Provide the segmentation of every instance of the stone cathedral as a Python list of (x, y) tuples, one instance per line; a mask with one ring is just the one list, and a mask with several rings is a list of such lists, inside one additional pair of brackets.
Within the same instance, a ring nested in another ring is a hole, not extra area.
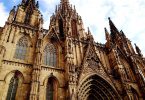
[(135, 50), (133, 47), (130, 40), (126, 36), (123, 31), (119, 31), (109, 17), (110, 32), (105, 27), (106, 44), (101, 44), (94, 41), (92, 34), (90, 30), (85, 31), (83, 26), (83, 22), (81, 16), (77, 12), (75, 8), (70, 4), (68, 0), (60, 0), (60, 4), (56, 6), (55, 13), (51, 16), (50, 20), (50, 24), (47, 29), (42, 28), (44, 23), (43, 16), (39, 9), (39, 2), (34, 0), (22, 0), (20, 4), (16, 8), (15, 5), (10, 12), (7, 20), (4, 26), (0, 28), (0, 96), (0, 100), (145, 100), (145, 59), (142, 54), (140, 49), (135, 43)]

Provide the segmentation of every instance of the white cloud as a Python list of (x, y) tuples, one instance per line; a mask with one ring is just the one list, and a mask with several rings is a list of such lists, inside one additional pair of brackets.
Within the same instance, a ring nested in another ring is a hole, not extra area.
[(5, 24), (5, 20), (6, 21), (8, 16), (8, 12), (6, 12), (5, 8), (3, 4), (4, 3), (0, 3), (0, 26), (3, 26)]
[[(145, 20), (145, 0), (69, 0), (71, 4), (75, 5), (78, 13), (81, 15), (84, 23), (85, 28), (90, 27), (90, 29), (93, 35), (94, 35), (95, 41), (105, 43), (105, 38), (104, 27), (108, 27), (107, 28), (109, 31), (108, 18), (109, 17), (111, 17), (117, 28), (120, 30), (122, 29), (126, 35), (132, 42), (132, 44), (137, 43), (137, 44), (141, 49), (144, 55), (145, 55), (145, 47), (143, 44), (145, 41), (145, 26), (144, 28)], [(60, 1), (58, 0), (39, 0), (40, 4), (40, 10), (42, 11), (44, 19), (44, 28), (48, 29), (49, 25), (50, 16), (54, 13), (55, 5), (58, 5)], [(5, 12), (5, 8), (1, 2), (0, 5), (0, 10), (1, 14), (0, 19), (4, 19), (0, 21), (0, 26), (4, 25), (5, 22), (7, 18), (8, 14), (9, 13)], [(16, 0), (19, 1), (21, 0)]]
[(83, 18), (83, 19), (85, 26), (90, 26), (90, 30), (91, 29), (96, 41), (103, 42), (104, 42), (104, 27), (106, 27), (109, 29), (108, 21), (108, 17), (111, 17), (117, 28), (120, 30), (122, 29), (126, 35), (132, 42), (132, 44), (137, 43), (137, 44), (141, 49), (144, 55), (145, 55), (145, 47), (143, 44), (145, 41), (145, 26), (144, 28), (145, 20), (145, 1), (143, 0), (72, 0), (71, 2), (76, 5), (77, 10), (79, 13)]

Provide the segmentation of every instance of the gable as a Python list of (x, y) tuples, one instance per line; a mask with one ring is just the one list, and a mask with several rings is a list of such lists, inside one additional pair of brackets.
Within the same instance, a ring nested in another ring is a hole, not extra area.
[(84, 77), (86, 77), (88, 75), (93, 73), (98, 74), (102, 76), (108, 77), (107, 76), (107, 74), (102, 63), (97, 55), (95, 48), (95, 46), (90, 44), (88, 44), (87, 50), (86, 50), (84, 59), (83, 60), (80, 70), (78, 78), (80, 82)]

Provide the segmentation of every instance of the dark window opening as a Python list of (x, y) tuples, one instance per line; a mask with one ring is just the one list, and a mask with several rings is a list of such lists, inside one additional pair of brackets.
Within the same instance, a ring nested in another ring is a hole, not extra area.
[(19, 80), (16, 74), (15, 75), (15, 76), (11, 78), (9, 86), (6, 100), (15, 100), (17, 89)]
[(63, 26), (63, 20), (61, 19), (59, 19), (59, 28), (60, 36), (63, 37), (64, 37), (64, 33)]
[(75, 37), (77, 36), (77, 24), (76, 20), (72, 20), (71, 22), (72, 32), (72, 36)]

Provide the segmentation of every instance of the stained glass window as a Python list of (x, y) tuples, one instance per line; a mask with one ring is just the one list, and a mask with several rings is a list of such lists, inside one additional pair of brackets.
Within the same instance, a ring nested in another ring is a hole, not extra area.
[(6, 100), (15, 100), (15, 98), (17, 90), (19, 80), (17, 76), (15, 76), (11, 78), (9, 86)]
[(16, 47), (15, 56), (13, 56), (17, 59), (19, 59), (24, 60), (26, 57), (28, 44), (28, 40), (27, 37), (24, 37), (20, 38), (20, 39), (17, 44)]
[(50, 66), (56, 66), (56, 60), (57, 62), (56, 58), (57, 60), (56, 53), (56, 49), (54, 45), (53, 44), (49, 44), (45, 47), (44, 52), (44, 64)]

